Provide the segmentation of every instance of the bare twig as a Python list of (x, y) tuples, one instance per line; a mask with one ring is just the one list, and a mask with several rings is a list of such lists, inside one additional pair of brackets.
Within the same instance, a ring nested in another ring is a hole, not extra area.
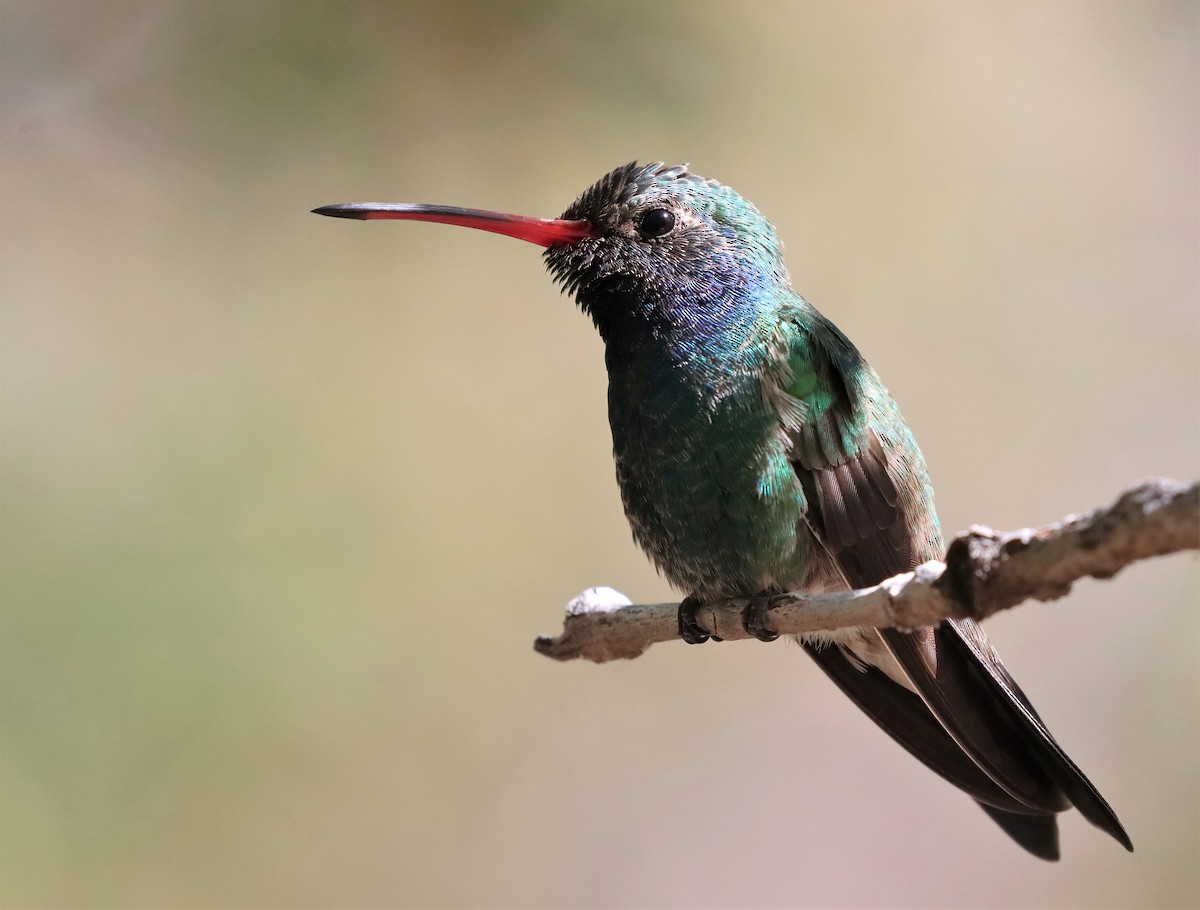
[[(1031, 599), (1046, 601), (1065, 596), (1075, 581), (1083, 577), (1109, 578), (1134, 561), (1200, 547), (1200, 483), (1187, 486), (1162, 478), (1142, 483), (1124, 492), (1112, 505), (1035, 530), (1029, 528), (1004, 534), (976, 525), (950, 543), (945, 563), (933, 561), (867, 589), (825, 594), (784, 593), (769, 599), (769, 622), (780, 634), (795, 634), (858, 626), (910, 628), (934, 624), (946, 618), (983, 618)], [(593, 588), (569, 603), (562, 635), (536, 639), (535, 650), (558, 660), (583, 658), (596, 662), (637, 657), (653, 643), (677, 639), (677, 603), (635, 605), (610, 588)], [(703, 605), (696, 618), (706, 630), (726, 640), (750, 638), (740, 622), (746, 600), (735, 599)]]

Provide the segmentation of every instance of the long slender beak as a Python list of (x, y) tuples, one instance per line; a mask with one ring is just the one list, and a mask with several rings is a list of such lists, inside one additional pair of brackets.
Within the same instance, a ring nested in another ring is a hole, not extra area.
[(439, 205), (378, 203), (352, 203), (326, 206), (312, 210), (315, 214), (361, 220), (390, 219), (424, 221), (449, 224), (498, 233), (547, 247), (557, 244), (568, 244), (596, 235), (588, 220), (543, 219), (481, 210)]

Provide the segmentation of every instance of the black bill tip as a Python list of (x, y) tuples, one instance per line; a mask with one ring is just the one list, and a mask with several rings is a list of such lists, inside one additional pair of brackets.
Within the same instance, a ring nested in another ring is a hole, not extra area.
[(312, 213), (326, 216), (361, 220), (365, 220), (366, 216), (366, 212), (360, 204), (340, 204), (319, 207), (312, 210)]

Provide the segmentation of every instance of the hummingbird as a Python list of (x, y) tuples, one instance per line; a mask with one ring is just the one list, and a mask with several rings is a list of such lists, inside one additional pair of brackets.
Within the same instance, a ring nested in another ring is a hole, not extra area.
[[(631, 163), (611, 171), (587, 189), (555, 220), (442, 205), (359, 203), (318, 207), (317, 214), (362, 220), (395, 219), (436, 222), (495, 232), (542, 246), (549, 273), (593, 322), (603, 341), (608, 380), (608, 412), (618, 485), (635, 540), (672, 584), (686, 594), (679, 607), (679, 636), (691, 644), (708, 639), (695, 614), (703, 602), (735, 597), (748, 599), (742, 622), (758, 639), (773, 640), (766, 603), (771, 593), (866, 588), (943, 555), (943, 542), (924, 458), (900, 411), (873, 368), (838, 327), (793, 289), (776, 231), (759, 210), (730, 187), (691, 172), (687, 165)], [(908, 752), (972, 798), (1018, 844), (1044, 861), (1060, 858), (1057, 815), (1073, 806), (1130, 851), (1131, 841), (1108, 803), (1057, 743), (976, 622), (949, 620), (914, 630), (859, 628), (798, 636), (802, 648), (854, 703)]]

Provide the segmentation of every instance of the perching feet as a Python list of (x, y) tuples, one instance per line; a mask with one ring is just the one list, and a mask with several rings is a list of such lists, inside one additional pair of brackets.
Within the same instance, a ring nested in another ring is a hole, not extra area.
[(766, 591), (755, 595), (750, 598), (742, 613), (742, 623), (745, 630), (759, 640), (765, 642), (770, 642), (775, 640), (779, 637), (777, 632), (772, 628), (769, 619), (769, 600), (772, 595)]
[[(772, 593), (766, 591), (755, 595), (749, 599), (743, 610), (741, 618), (743, 626), (747, 633), (764, 642), (775, 641), (780, 635), (772, 628), (769, 617), (769, 604)], [(702, 600), (696, 596), (690, 595), (680, 603), (678, 611), (678, 628), (680, 638), (689, 644), (698, 644), (709, 640), (722, 641), (718, 636), (712, 635), (699, 624), (696, 618), (697, 611), (702, 605)]]
[(697, 623), (696, 612), (703, 602), (697, 597), (689, 595), (680, 603), (678, 611), (678, 626), (680, 638), (689, 644), (697, 644), (708, 641), (710, 637), (715, 641), (722, 641), (719, 637), (711, 635)]

